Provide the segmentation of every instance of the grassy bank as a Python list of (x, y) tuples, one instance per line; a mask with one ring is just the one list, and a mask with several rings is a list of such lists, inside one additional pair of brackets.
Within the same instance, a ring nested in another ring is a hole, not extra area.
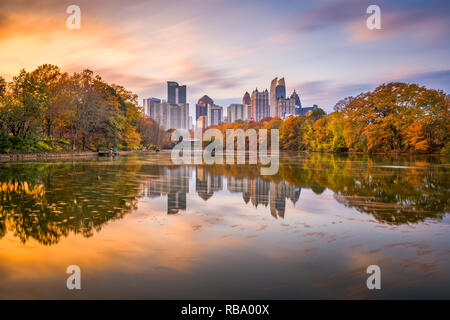
[[(98, 157), (98, 153), (90, 151), (78, 152), (70, 152), (65, 151), (61, 152), (52, 152), (30, 153), (3, 154), (0, 154), (0, 162), (20, 161), (27, 160), (39, 160), (58, 159), (83, 158)], [(133, 150), (129, 151), (120, 151), (120, 155), (123, 155), (139, 153), (154, 153), (157, 151), (150, 151)]]

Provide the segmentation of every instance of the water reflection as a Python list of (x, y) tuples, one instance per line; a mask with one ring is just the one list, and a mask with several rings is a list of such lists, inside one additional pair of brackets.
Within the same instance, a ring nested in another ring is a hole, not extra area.
[(449, 212), (448, 158), (415, 158), (351, 156), (344, 157), (332, 155), (284, 155), (281, 160), (279, 174), (272, 176), (260, 176), (258, 167), (245, 165), (183, 166), (170, 165), (166, 160), (171, 158), (166, 154), (163, 161), (141, 157), (123, 157), (118, 161), (81, 161), (49, 163), (2, 164), (0, 174), (0, 239), (10, 230), (23, 244), (32, 238), (45, 245), (55, 244), (70, 233), (91, 237), (94, 231), (98, 231), (109, 221), (121, 218), (128, 213), (137, 209), (140, 199), (150, 200), (167, 196), (167, 214), (179, 214), (189, 209), (187, 194), (193, 194), (214, 206), (214, 197), (219, 199), (225, 191), (234, 194), (241, 194), (243, 206), (261, 207), (268, 207), (273, 218), (286, 218), (286, 200), (291, 201), (294, 206), (301, 200), (301, 189), (310, 189), (320, 196), (327, 188), (333, 192), (335, 201), (365, 214), (370, 214), (380, 222), (394, 224), (417, 223), (428, 218), (438, 220)]
[(150, 198), (156, 198), (166, 194), (167, 198), (167, 214), (174, 214), (186, 210), (186, 194), (189, 193), (189, 183), (191, 168), (182, 166), (180, 167), (160, 166), (157, 173), (142, 184), (142, 192), (145, 197)]
[[(165, 196), (167, 197), (167, 214), (175, 214), (186, 210), (186, 194), (190, 193), (189, 184), (189, 180), (194, 179), (195, 174), (195, 192), (202, 200), (207, 201), (213, 198), (214, 194), (221, 191), (227, 190), (232, 193), (241, 193), (245, 204), (251, 203), (256, 209), (260, 205), (270, 208), (270, 212), (274, 218), (284, 217), (286, 205), (286, 199), (291, 200), (294, 205), (300, 197), (301, 187), (293, 186), (283, 181), (277, 183), (265, 180), (259, 177), (249, 178), (238, 178), (231, 176), (216, 175), (211, 168), (205, 167), (172, 166), (168, 167), (160, 167), (159, 176), (150, 177), (142, 185), (142, 193), (146, 199), (150, 199)], [(224, 179), (226, 179), (226, 189), (224, 185)]]
[(94, 231), (100, 231), (103, 225), (111, 220), (120, 219), (126, 214), (137, 208), (137, 198), (139, 194), (139, 183), (134, 177), (140, 166), (99, 165), (95, 162), (64, 163), (60, 164), (44, 164), (4, 165), (0, 174), (0, 238), (10, 231), (24, 244), (31, 238), (46, 246), (58, 243), (61, 237), (65, 237), (71, 232), (80, 233), (85, 237), (91, 237)]
[(195, 173), (195, 193), (207, 202), (217, 193), (224, 190), (234, 193), (241, 193), (243, 202), (257, 208), (261, 205), (270, 208), (271, 215), (275, 218), (283, 218), (286, 213), (286, 199), (290, 200), (295, 205), (299, 200), (302, 188), (309, 189), (319, 195), (328, 189), (332, 191), (336, 201), (360, 212), (373, 215), (378, 221), (393, 224), (416, 223), (428, 218), (441, 219), (449, 210), (448, 158), (418, 158), (394, 157), (342, 156), (317, 154), (310, 156), (294, 156), (286, 155), (282, 158), (279, 174), (272, 176), (260, 176), (258, 167), (245, 165), (221, 165), (190, 167), (186, 166), (164, 169), (163, 178), (150, 182), (157, 185), (157, 195), (168, 194), (168, 213), (176, 213), (186, 209), (186, 193), (189, 193), (189, 181)]

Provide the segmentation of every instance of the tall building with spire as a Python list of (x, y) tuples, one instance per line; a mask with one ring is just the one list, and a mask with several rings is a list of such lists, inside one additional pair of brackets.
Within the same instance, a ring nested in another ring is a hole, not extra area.
[(247, 106), (247, 119), (245, 120), (250, 120), (252, 119), (251, 98), (250, 94), (247, 92), (245, 92), (245, 93), (242, 100), (242, 104)]
[(293, 98), (295, 102), (295, 106), (301, 108), (302, 108), (302, 106), (299, 95), (297, 93), (294, 88), (294, 90), (292, 94), (291, 94), (290, 98)]
[(247, 92), (246, 92), (243, 97), (242, 104), (250, 106), (251, 104), (251, 98), (249, 93)]

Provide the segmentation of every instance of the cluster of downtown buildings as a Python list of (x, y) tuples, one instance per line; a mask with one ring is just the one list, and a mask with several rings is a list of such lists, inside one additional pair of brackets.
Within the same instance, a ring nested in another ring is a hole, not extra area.
[[(284, 119), (293, 116), (298, 116), (303, 115), (317, 108), (317, 105), (303, 109), (299, 96), (295, 90), (288, 98), (286, 91), (286, 87), (284, 78), (275, 78), (271, 81), (270, 92), (266, 89), (259, 92), (257, 88), (250, 94), (246, 91), (240, 104), (229, 104), (226, 115), (225, 116), (223, 107), (215, 104), (213, 100), (209, 96), (205, 95), (199, 99), (196, 105), (195, 116), (195, 127), (202, 129), (222, 123), (232, 123), (238, 120), (245, 121), (259, 121), (267, 117), (277, 117)], [(189, 114), (189, 104), (187, 103), (186, 86), (180, 85), (176, 82), (169, 81), (167, 84), (167, 100), (155, 98), (143, 99), (143, 105), (145, 113), (160, 124), (165, 130), (172, 129), (194, 129), (194, 125), (191, 117)]]

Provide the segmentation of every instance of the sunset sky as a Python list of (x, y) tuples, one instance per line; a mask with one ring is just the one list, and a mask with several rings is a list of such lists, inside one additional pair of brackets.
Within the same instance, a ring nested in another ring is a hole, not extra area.
[[(139, 102), (148, 97), (167, 98), (166, 81), (171, 80), (187, 85), (192, 115), (197, 101), (205, 93), (225, 108), (229, 103), (240, 102), (245, 91), (269, 88), (271, 78), (284, 76), (289, 94), (294, 88), (299, 92), (304, 106), (318, 105), (329, 111), (340, 98), (372, 89), (384, 82), (399, 80), (417, 83), (450, 92), (450, 4), (449, 0), (435, 1), (316, 0), (312, 1), (218, 0), (167, 0), (163, 1), (121, 0), (96, 1), (92, 0), (44, 0), (38, 1), (0, 0), (0, 75), (10, 80), (22, 67), (29, 71), (44, 63), (56, 64), (64, 71), (73, 72), (88, 68), (101, 75), (106, 81), (121, 84), (139, 95)], [(74, 3), (81, 7), (81, 30), (66, 29), (66, 7)], [(381, 7), (381, 30), (369, 30), (366, 26), (366, 9), (372, 3)]]

